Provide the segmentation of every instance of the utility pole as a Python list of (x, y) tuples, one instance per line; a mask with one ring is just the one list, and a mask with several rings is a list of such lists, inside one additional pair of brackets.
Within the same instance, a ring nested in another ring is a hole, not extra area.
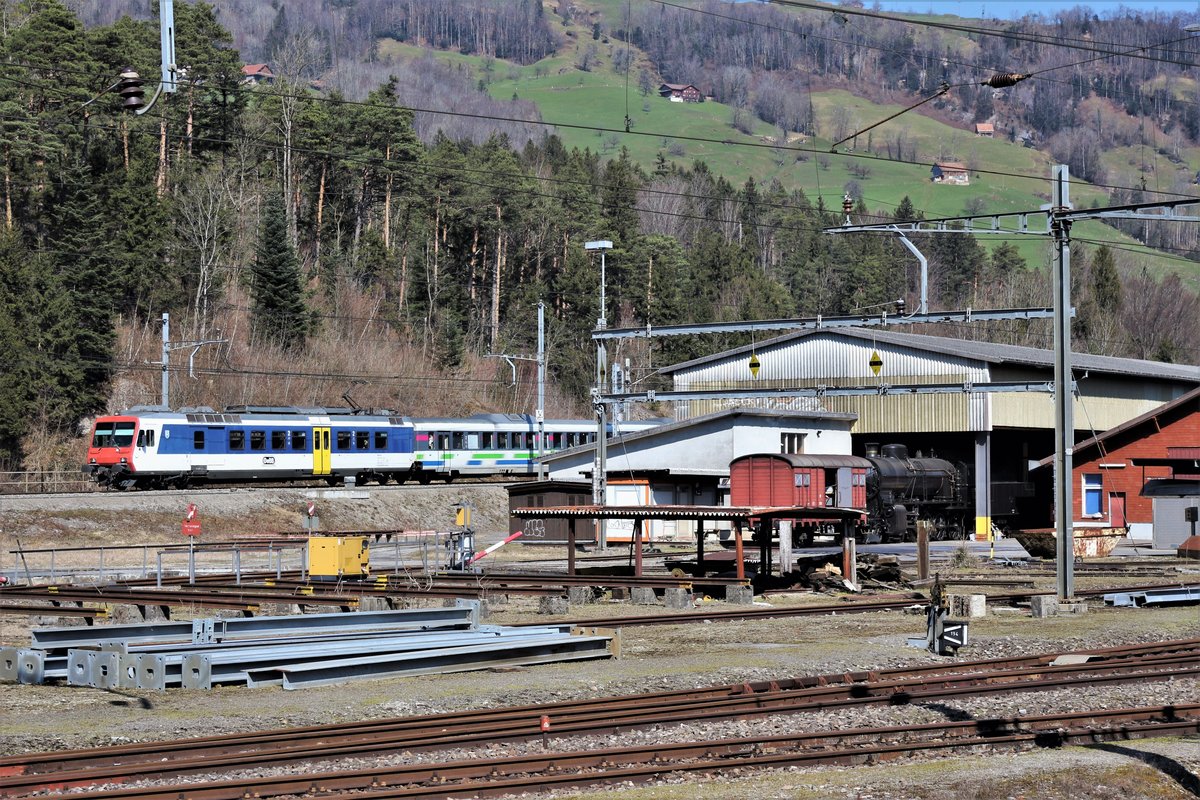
[(538, 426), (538, 447), (537, 480), (544, 480), (546, 473), (543, 461), (544, 455), (545, 429), (545, 390), (546, 368), (545, 345), (545, 303), (540, 301), (538, 306), (537, 392), (538, 400), (536, 414), (536, 418)]
[[(593, 470), (593, 504), (602, 506), (606, 504), (607, 418), (607, 404), (600, 399), (606, 393), (607, 375), (607, 357), (606, 344), (603, 339), (597, 339), (596, 373), (594, 395), (594, 406), (597, 419), (597, 429), (595, 455)], [(597, 323), (597, 331), (607, 329), (606, 308), (606, 296), (605, 251), (612, 249), (613, 243), (608, 240), (587, 241), (584, 246), (587, 251), (600, 250), (601, 262), (600, 285), (600, 313)], [(598, 545), (601, 549), (607, 546), (606, 521), (602, 519), (597, 521), (598, 528), (597, 535)]]
[(485, 358), (500, 358), (506, 361), (512, 371), (512, 385), (516, 386), (517, 378), (514, 360), (535, 361), (537, 366), (537, 404), (534, 417), (537, 428), (537, 477), (539, 481), (544, 479), (544, 466), (542, 462), (544, 455), (545, 431), (545, 389), (546, 367), (545, 344), (545, 303), (539, 300), (538, 314), (537, 352), (535, 356), (493, 353), (486, 354)]
[(1054, 472), (1055, 488), (1055, 527), (1057, 540), (1056, 567), (1057, 594), (1061, 601), (1074, 597), (1073, 500), (1072, 454), (1074, 437), (1071, 368), (1070, 260), (1069, 239), (1071, 220), (1064, 216), (1071, 208), (1069, 200), (1069, 168), (1065, 165), (1055, 165), (1053, 172), (1053, 201), (1050, 210), (1050, 224), (1056, 245), (1055, 273), (1053, 277), (1054, 309), (1054, 380), (1055, 436)]
[(213, 339), (173, 342), (169, 341), (169, 314), (164, 312), (162, 316), (162, 337), (161, 372), (161, 405), (166, 410), (170, 410), (169, 397), (169, 355), (172, 350), (192, 348), (189, 358), (188, 372), (190, 377), (194, 378), (194, 358), (203, 345), (228, 343), (229, 339)]

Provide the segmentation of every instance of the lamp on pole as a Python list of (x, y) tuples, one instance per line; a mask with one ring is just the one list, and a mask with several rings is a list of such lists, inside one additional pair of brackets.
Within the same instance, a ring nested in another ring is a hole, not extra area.
[[(594, 406), (597, 419), (597, 431), (592, 485), (593, 491), (593, 504), (604, 505), (606, 501), (606, 454), (607, 406), (599, 399), (606, 391), (607, 364), (606, 343), (600, 338), (597, 342), (596, 375), (594, 394)], [(600, 313), (597, 323), (597, 329), (603, 330), (607, 327), (605, 290), (606, 292), (605, 251), (613, 249), (613, 243), (609, 240), (597, 240), (584, 243), (585, 251), (600, 251), (601, 261), (600, 290)], [(607, 547), (606, 525), (604, 520), (598, 520), (597, 543), (602, 548)]]

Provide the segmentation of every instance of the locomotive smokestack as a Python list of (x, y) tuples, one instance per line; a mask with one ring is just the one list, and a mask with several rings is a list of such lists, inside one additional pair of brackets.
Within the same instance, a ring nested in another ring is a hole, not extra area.
[(865, 443), (865, 457), (877, 457), (879, 454), (879, 443)]

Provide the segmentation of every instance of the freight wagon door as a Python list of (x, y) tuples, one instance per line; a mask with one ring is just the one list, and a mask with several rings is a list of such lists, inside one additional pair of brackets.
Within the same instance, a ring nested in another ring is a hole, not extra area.
[(846, 467), (842, 467), (837, 470), (837, 487), (836, 506), (844, 508), (853, 507), (854, 501), (852, 490), (853, 479), (852, 478), (852, 468)]
[(329, 475), (331, 471), (331, 429), (327, 427), (313, 427), (313, 452), (314, 458), (313, 475)]

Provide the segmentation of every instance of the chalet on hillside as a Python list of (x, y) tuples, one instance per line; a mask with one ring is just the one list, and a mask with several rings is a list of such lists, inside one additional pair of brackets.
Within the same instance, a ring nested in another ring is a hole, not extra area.
[(931, 181), (940, 184), (969, 185), (969, 171), (965, 165), (959, 162), (936, 163), (931, 169)]
[(243, 76), (241, 82), (245, 85), (273, 84), (275, 80), (275, 76), (268, 64), (262, 63), (260, 64), (250, 64), (243, 66), (241, 71)]
[(700, 90), (695, 86), (690, 84), (676, 84), (662, 83), (658, 89), (660, 96), (668, 99), (673, 102), (689, 102), (696, 103), (703, 102), (704, 97)]
[(990, 138), (994, 138), (995, 129), (993, 123), (980, 122), (975, 125), (975, 132), (977, 136)]

